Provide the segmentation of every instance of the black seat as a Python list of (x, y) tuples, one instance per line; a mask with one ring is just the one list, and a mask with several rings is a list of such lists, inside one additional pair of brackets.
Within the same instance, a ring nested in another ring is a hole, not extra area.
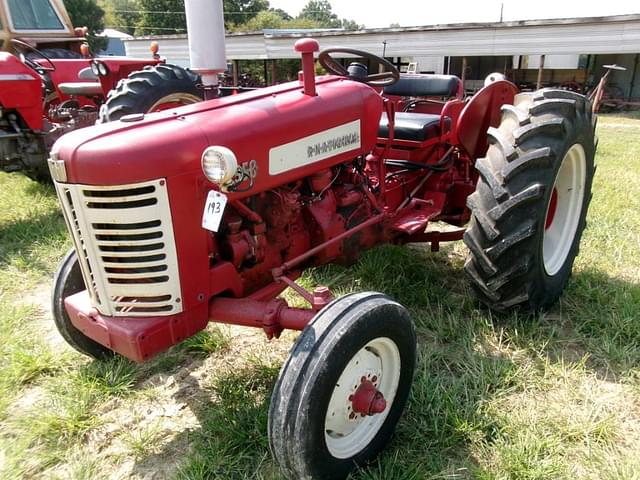
[[(440, 120), (441, 116), (436, 114), (397, 112), (395, 116), (394, 138), (399, 140), (422, 141), (429, 139), (438, 137), (440, 134)], [(380, 122), (378, 137), (388, 137), (389, 133), (388, 119), (386, 114), (383, 112)]]
[(394, 84), (383, 88), (385, 94), (407, 97), (426, 97), (430, 96), (441, 97), (451, 97), (456, 96), (460, 82), (458, 77), (451, 75), (419, 74), (406, 74), (400, 76), (400, 79)]

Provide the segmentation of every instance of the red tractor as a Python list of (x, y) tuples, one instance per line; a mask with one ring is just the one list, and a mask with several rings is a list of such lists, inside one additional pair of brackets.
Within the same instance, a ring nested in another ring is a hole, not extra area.
[[(594, 169), (594, 118), (589, 99), (570, 91), (548, 89), (522, 94), (508, 80), (493, 80), (468, 100), (459, 99), (460, 80), (453, 76), (423, 75), (402, 76), (390, 62), (365, 52), (330, 48), (318, 56), (329, 76), (314, 75), (315, 39), (301, 39), (295, 45), (304, 65), (298, 81), (68, 133), (55, 144), (48, 163), (75, 248), (64, 258), (54, 280), (53, 309), (55, 322), (63, 337), (77, 350), (101, 360), (117, 353), (140, 363), (194, 335), (212, 321), (262, 328), (270, 339), (288, 328), (301, 331), (279, 375), (271, 399), (268, 431), (271, 450), (286, 478), (345, 478), (353, 468), (374, 458), (391, 437), (409, 395), (416, 356), (416, 333), (407, 309), (382, 293), (364, 292), (337, 298), (325, 287), (307, 291), (295, 282), (304, 269), (333, 262), (353, 263), (363, 251), (382, 243), (400, 244), (426, 242), (436, 251), (441, 242), (464, 239), (470, 251), (465, 270), (478, 299), (495, 310), (539, 311), (555, 303), (567, 283), (585, 223)], [(448, 98), (435, 113), (398, 112), (397, 106), (409, 98)], [(289, 286), (307, 300), (309, 308), (291, 308), (278, 295)], [(334, 57), (358, 55), (374, 64), (373, 74), (360, 62), (345, 68)], [(436, 220), (458, 228), (444, 233), (426, 230)]]
[[(34, 179), (49, 179), (47, 156), (50, 148), (57, 139), (66, 132), (94, 124), (98, 119), (100, 106), (106, 103), (101, 112), (100, 121), (110, 121), (131, 113), (154, 111), (202, 100), (202, 93), (196, 88), (199, 81), (198, 76), (177, 66), (164, 65), (159, 56), (147, 59), (131, 59), (122, 57), (86, 58), (80, 53), (84, 30), (74, 32), (70, 25), (63, 3), (57, 0), (29, 0), (25, 2), (0, 2), (0, 18), (5, 17), (2, 45), (8, 50), (0, 52), (0, 168), (5, 171), (23, 170)], [(114, 91), (108, 99), (108, 93), (117, 86), (119, 80), (126, 78), (132, 73), (138, 81), (137, 90), (141, 90), (134, 103), (128, 102), (123, 105), (121, 91)], [(133, 73), (146, 67), (145, 72)]]

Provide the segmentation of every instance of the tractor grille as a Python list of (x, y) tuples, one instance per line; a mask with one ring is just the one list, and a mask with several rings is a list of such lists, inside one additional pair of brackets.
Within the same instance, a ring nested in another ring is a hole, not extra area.
[(56, 183), (56, 189), (63, 208), (65, 218), (77, 251), (86, 286), (93, 303), (100, 313), (109, 316), (148, 316), (171, 315), (182, 311), (177, 260), (166, 182), (161, 179), (138, 184), (106, 187)]

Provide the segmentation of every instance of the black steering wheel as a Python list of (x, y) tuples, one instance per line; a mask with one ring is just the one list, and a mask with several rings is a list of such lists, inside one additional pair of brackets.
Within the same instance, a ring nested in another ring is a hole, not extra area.
[[(56, 66), (48, 56), (33, 46), (27, 43), (17, 39), (10, 39), (19, 52), (21, 61), (30, 67), (42, 74), (45, 72), (51, 72), (56, 70)], [(30, 51), (35, 53), (49, 64), (49, 66), (44, 66), (35, 61), (31, 58), (26, 57), (25, 52)]]
[[(327, 72), (336, 75), (352, 78), (374, 87), (383, 87), (391, 85), (397, 82), (400, 77), (400, 72), (392, 63), (385, 59), (364, 51), (347, 48), (330, 48), (322, 51), (319, 55), (319, 62)], [(364, 76), (353, 77), (347, 69), (339, 62), (330, 55), (335, 53), (346, 54), (352, 57), (356, 57), (368, 60), (373, 63), (373, 67), (381, 65), (384, 67), (384, 72), (368, 74)]]

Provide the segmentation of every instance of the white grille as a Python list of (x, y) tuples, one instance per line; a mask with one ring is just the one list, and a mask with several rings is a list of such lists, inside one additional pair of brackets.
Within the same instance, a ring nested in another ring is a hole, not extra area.
[(100, 313), (109, 316), (146, 316), (171, 315), (182, 311), (179, 276), (166, 181), (159, 179), (138, 184), (114, 186), (96, 186), (56, 183), (56, 189), (63, 208), (65, 218), (79, 255), (83, 276), (93, 303)]

